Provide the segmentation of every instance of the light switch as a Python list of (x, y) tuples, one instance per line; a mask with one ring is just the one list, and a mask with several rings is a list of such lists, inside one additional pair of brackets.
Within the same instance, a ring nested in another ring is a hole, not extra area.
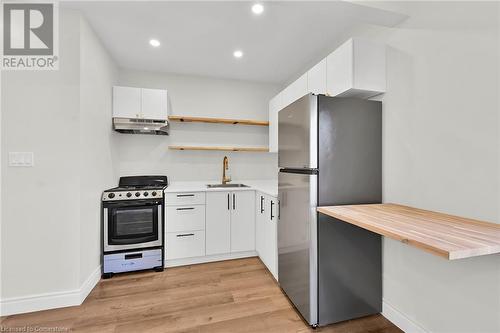
[(18, 167), (32, 167), (34, 164), (34, 153), (32, 152), (9, 152), (9, 166)]

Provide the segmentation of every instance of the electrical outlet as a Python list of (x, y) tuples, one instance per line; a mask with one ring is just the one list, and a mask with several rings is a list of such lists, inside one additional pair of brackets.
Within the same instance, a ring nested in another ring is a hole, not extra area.
[(32, 152), (9, 152), (9, 166), (16, 167), (32, 167), (34, 164), (34, 153)]

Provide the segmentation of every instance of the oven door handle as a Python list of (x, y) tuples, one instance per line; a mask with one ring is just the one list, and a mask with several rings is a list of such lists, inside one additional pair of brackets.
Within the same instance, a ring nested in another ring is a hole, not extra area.
[(149, 242), (153, 241), (155, 241), (151, 239), (151, 236), (143, 237), (135, 237), (131, 235), (129, 235), (128, 238), (121, 239), (119, 238), (113, 238), (113, 244), (111, 245), (123, 245), (136, 244)]
[(134, 201), (113, 202), (107, 202), (103, 203), (104, 207), (129, 207), (148, 206), (153, 206), (162, 205), (162, 201), (160, 200), (132, 200)]

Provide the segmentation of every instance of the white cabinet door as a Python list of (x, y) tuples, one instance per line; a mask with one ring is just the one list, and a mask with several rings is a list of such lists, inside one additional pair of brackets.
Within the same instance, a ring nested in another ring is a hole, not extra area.
[(167, 120), (167, 91), (160, 89), (146, 89), (141, 89), (142, 95), (141, 102), (142, 100), (142, 117), (146, 119), (163, 120)]
[(285, 107), (292, 103), (296, 100), (302, 97), (308, 93), (307, 78), (307, 73), (305, 73), (295, 81), (283, 90), (282, 95), (283, 103), (284, 107)]
[(267, 246), (266, 250), (267, 254), (267, 266), (269, 270), (273, 275), (276, 280), (278, 280), (278, 259), (277, 236), (277, 227), (279, 211), (279, 206), (277, 198), (268, 196), (267, 200), (269, 203), (269, 217), (266, 221), (266, 242)]
[(205, 205), (194, 205), (190, 206), (167, 206), (165, 209), (165, 214), (166, 232), (178, 232), (198, 230), (205, 230)]
[(327, 93), (331, 96), (335, 96), (344, 93), (353, 87), (353, 40), (351, 39), (343, 44), (329, 55), (327, 57)]
[(182, 232), (172, 233), (167, 233), (165, 243), (166, 241), (165, 254), (167, 260), (178, 259), (192, 257), (199, 257), (205, 255), (205, 233), (202, 229), (201, 231)]
[(326, 72), (327, 71), (326, 64), (326, 57), (313, 67), (307, 72), (307, 78), (308, 82), (307, 84), (309, 93), (320, 94), (327, 94), (326, 83), (327, 79)]
[(280, 109), (282, 95), (281, 93), (272, 98), (269, 102), (269, 152), (278, 152), (278, 113)]
[(114, 86), (113, 89), (113, 117), (124, 118), (141, 118), (141, 88)]
[(260, 258), (264, 262), (263, 256), (265, 256), (266, 244), (266, 232), (265, 228), (266, 228), (265, 224), (267, 215), (265, 212), (265, 206), (266, 202), (264, 193), (256, 192), (256, 205), (255, 209), (256, 219), (256, 233), (255, 231), (256, 237), (256, 250), (258, 253)]
[(255, 250), (255, 191), (237, 191), (231, 193), (232, 198), (231, 203), (231, 252), (251, 251)]
[[(277, 199), (268, 195), (258, 193), (256, 197), (256, 248), (261, 260), (276, 279), (278, 279), (277, 244), (277, 232), (278, 208)], [(271, 207), (272, 209), (272, 218), (271, 215)]]
[(231, 201), (231, 192), (206, 192), (206, 227), (205, 231), (206, 235), (206, 255), (230, 253), (231, 249)]
[(385, 45), (362, 39), (350, 39), (339, 47), (327, 57), (327, 93), (331, 96), (336, 96), (368, 98), (376, 95), (385, 92), (386, 88), (385, 71)]

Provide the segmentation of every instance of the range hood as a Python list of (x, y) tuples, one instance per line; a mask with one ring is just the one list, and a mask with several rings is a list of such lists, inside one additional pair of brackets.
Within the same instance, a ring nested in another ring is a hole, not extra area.
[(166, 135), (169, 135), (169, 124), (167, 120), (160, 120), (128, 118), (121, 118), (113, 117), (113, 129), (121, 133), (136, 134)]

